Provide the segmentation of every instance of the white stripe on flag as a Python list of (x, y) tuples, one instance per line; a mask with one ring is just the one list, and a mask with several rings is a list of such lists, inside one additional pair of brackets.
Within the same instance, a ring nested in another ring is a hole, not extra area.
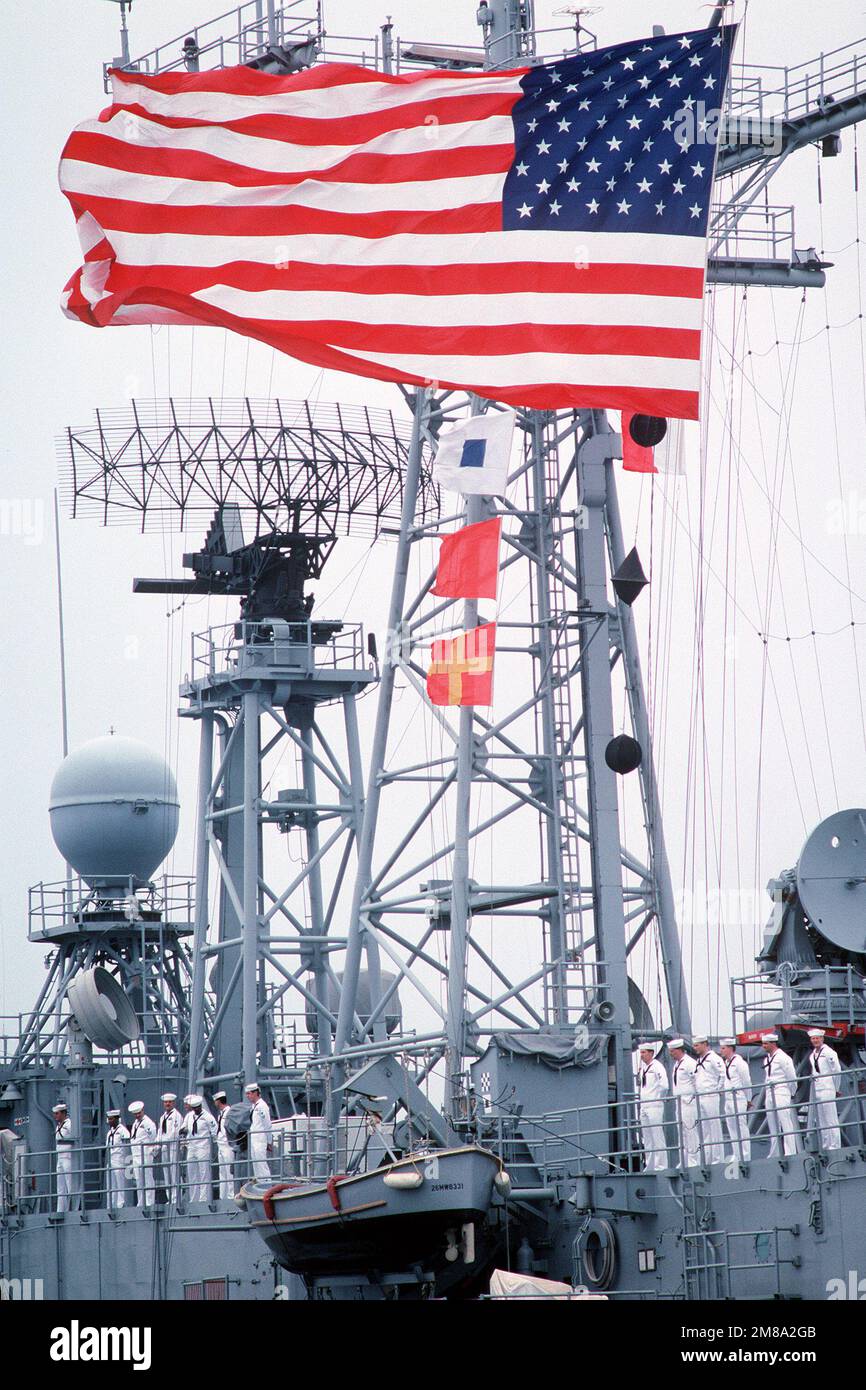
[[(371, 294), (343, 292), (276, 290), (247, 291), (220, 284), (197, 291), (194, 297), (236, 315), (284, 321), (338, 320), (379, 324), (422, 325), (445, 328), (462, 322), (467, 325), (558, 324), (562, 325), (627, 326), (634, 325), (634, 306), (631, 296), (559, 294), (445, 295)], [(663, 298), (653, 295), (649, 299), (643, 327), (700, 330), (703, 308), (701, 300)], [(275, 279), (283, 273), (290, 282), (290, 272), (275, 271)]]
[(262, 115), (281, 115), (324, 120), (357, 116), (360, 106), (365, 111), (386, 111), (404, 106), (453, 99), (502, 95), (521, 96), (521, 73), (465, 76), (458, 80), (425, 76), (425, 80), (416, 82), (359, 81), (350, 74), (345, 82), (317, 89), (291, 89), (272, 93), (264, 83), (261, 94), (247, 95), (201, 90), (173, 93), (162, 92), (139, 82), (112, 77), (114, 102), (139, 105), (155, 114), (191, 119), (226, 122)]
[[(174, 233), (146, 234), (111, 230), (111, 239), (121, 262), (128, 265), (167, 265), (214, 266), (237, 260), (269, 264), (290, 259), (318, 264), (381, 266), (412, 265), (470, 265), (477, 260), (479, 239), (477, 234), (431, 235), (398, 234), (374, 240), (340, 235), (256, 236), (191, 235)], [(574, 265), (577, 251), (590, 264), (655, 265), (703, 269), (703, 244), (697, 237), (660, 238), (639, 234), (591, 234), (568, 232), (500, 231), (481, 234), (485, 263), (534, 263)]]
[(613, 382), (622, 386), (697, 392), (700, 384), (700, 365), (698, 361), (669, 358), (591, 354), (556, 354), (536, 352), (495, 356), (448, 356), (382, 353), (365, 350), (346, 349), (362, 359), (381, 365), (402, 369), (413, 376), (432, 381), (472, 380), (486, 387), (511, 387), (541, 383), (571, 383), (601, 389)]
[[(347, 144), (319, 145), (275, 140), (216, 127), (194, 127), (187, 129), (160, 126), (132, 114), (119, 112), (107, 123), (89, 122), (77, 128), (86, 133), (107, 134), (133, 147), (189, 151), (224, 159), (245, 167), (278, 174), (302, 173), (330, 168), (358, 153), (383, 155), (428, 154), (446, 150), (480, 148), (513, 144), (513, 125), (510, 117), (491, 117), (481, 121), (413, 127), (383, 133), (364, 141)], [(65, 162), (61, 166), (61, 185), (66, 188), (63, 174)]]
[(505, 173), (466, 177), (381, 184), (310, 180), (297, 184), (245, 186), (191, 179), (180, 181), (176, 178), (130, 172), (67, 160), (64, 164), (65, 188), (70, 192), (156, 205), (235, 207), (276, 206), (303, 206), (345, 213), (364, 213), (405, 210), (432, 211), (475, 204), (498, 204), (502, 197)]

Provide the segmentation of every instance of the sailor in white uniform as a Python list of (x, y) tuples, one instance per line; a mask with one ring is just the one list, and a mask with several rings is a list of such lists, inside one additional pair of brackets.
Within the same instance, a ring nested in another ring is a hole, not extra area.
[(639, 1045), (639, 1064), (636, 1076), (636, 1088), (638, 1097), (642, 1144), (644, 1152), (644, 1166), (646, 1171), (662, 1171), (668, 1167), (668, 1158), (664, 1124), (664, 1103), (670, 1089), (668, 1077), (664, 1067), (655, 1057), (655, 1046), (649, 1042)]
[(139, 1207), (151, 1207), (155, 1200), (155, 1164), (158, 1152), (156, 1123), (145, 1113), (144, 1102), (139, 1100), (129, 1103), (128, 1110), (132, 1118), (130, 1126), (130, 1144), (133, 1173)]
[(269, 1107), (261, 1097), (257, 1083), (250, 1083), (245, 1086), (245, 1096), (252, 1107), (248, 1142), (252, 1173), (254, 1179), (269, 1180), (271, 1176), (268, 1157), (272, 1152), (272, 1127)]
[(213, 1093), (213, 1099), (217, 1109), (216, 1120), (217, 1131), (216, 1136), (218, 1168), (218, 1188), (220, 1200), (230, 1200), (234, 1194), (234, 1180), (233, 1176), (234, 1152), (225, 1129), (225, 1123), (230, 1108), (224, 1090)]
[(808, 1033), (813, 1049), (809, 1056), (809, 1066), (812, 1079), (811, 1094), (812, 1123), (818, 1131), (820, 1147), (824, 1150), (835, 1150), (843, 1147), (838, 1113), (837, 1098), (841, 1084), (841, 1064), (835, 1051), (825, 1044), (825, 1033), (823, 1029), (813, 1028)]
[(179, 1200), (180, 1176), (179, 1143), (182, 1118), (175, 1106), (176, 1097), (175, 1093), (165, 1093), (161, 1098), (163, 1106), (163, 1112), (157, 1124), (157, 1138), (160, 1148), (160, 1156), (167, 1204), (176, 1204)]
[(130, 1161), (129, 1142), (130, 1138), (129, 1131), (120, 1121), (121, 1113), (119, 1109), (111, 1109), (106, 1114), (108, 1125), (106, 1137), (106, 1168), (107, 1206), (109, 1210), (117, 1210), (125, 1207), (128, 1182), (128, 1173)]
[(692, 1039), (696, 1054), (695, 1075), (702, 1155), (705, 1164), (721, 1163), (724, 1158), (721, 1112), (724, 1068), (721, 1058), (710, 1047), (706, 1036), (698, 1035)]
[(731, 1037), (720, 1040), (720, 1052), (725, 1070), (724, 1083), (724, 1107), (725, 1125), (732, 1148), (732, 1157), (738, 1161), (749, 1162), (751, 1158), (751, 1142), (748, 1121), (748, 1112), (752, 1103), (751, 1079), (748, 1064), (744, 1058), (736, 1052), (736, 1038)]
[(794, 1103), (794, 1097), (798, 1082), (793, 1061), (778, 1045), (778, 1034), (768, 1033), (761, 1036), (765, 1052), (763, 1064), (765, 1076), (764, 1101), (770, 1135), (770, 1145), (768, 1156), (780, 1156), (780, 1142), (785, 1156), (796, 1154), (799, 1150), (799, 1128)]
[(72, 1124), (68, 1114), (67, 1106), (63, 1103), (58, 1103), (51, 1108), (55, 1124), (56, 1182), (57, 1212), (69, 1212), (72, 1208), (73, 1172), (73, 1146), (75, 1141)]
[(672, 1092), (675, 1099), (680, 1141), (680, 1167), (700, 1166), (700, 1150), (695, 1075), (695, 1062), (686, 1053), (684, 1039), (672, 1039), (668, 1045), (674, 1064), (672, 1079)]
[(186, 1113), (182, 1122), (181, 1132), (186, 1158), (186, 1182), (187, 1200), (191, 1202), (209, 1202), (211, 1198), (211, 1163), (213, 1142), (216, 1137), (216, 1122), (211, 1114), (204, 1110), (202, 1096), (190, 1093), (184, 1099)]

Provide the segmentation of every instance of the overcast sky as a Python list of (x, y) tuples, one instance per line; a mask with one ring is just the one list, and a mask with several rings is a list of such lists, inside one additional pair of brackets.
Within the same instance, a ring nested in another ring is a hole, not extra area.
[[(825, 291), (720, 290), (708, 298), (707, 403), (703, 427), (689, 433), (686, 479), (649, 486), (631, 475), (619, 479), (627, 530), (653, 568), (653, 594), (640, 613), (673, 877), (680, 891), (722, 890), (724, 919), (684, 928), (699, 1017), (709, 1025), (728, 1027), (726, 974), (750, 963), (767, 910), (757, 896), (770, 875), (793, 864), (808, 830), (831, 810), (866, 803), (863, 705), (866, 517), (864, 356), (855, 136), (848, 130), (840, 158), (820, 160), (814, 148), (796, 154), (770, 186), (769, 203), (796, 207), (797, 245), (823, 248), (834, 265)], [(217, 329), (90, 330), (61, 316), (58, 295), (80, 257), (72, 217), (55, 183), (58, 154), (71, 128), (104, 106), (101, 65), (117, 53), (117, 7), (102, 0), (6, 5), (1, 96), (7, 182), (2, 226), (3, 426), (1, 499), (5, 506), (0, 558), (4, 603), (0, 689), (0, 761), (6, 782), (0, 844), (0, 1014), (28, 1008), (42, 976), (42, 950), (26, 943), (27, 888), (63, 873), (47, 824), (48, 790), (61, 750), (57, 626), (51, 502), (56, 476), (54, 438), (67, 424), (87, 425), (96, 406), (118, 406), (133, 396), (244, 395), (400, 404), (396, 388), (310, 368)], [(184, 541), (64, 519), (61, 524), (67, 627), (70, 735), (73, 747), (114, 727), (165, 751), (178, 772), (183, 804), (181, 835), (171, 863), (178, 872), (190, 868), (194, 803), (194, 730), (174, 720), (177, 683), (189, 666), (189, 638), (218, 608), (193, 604), (167, 618), (163, 600), (130, 595), (134, 574), (179, 572)], [(751, 0), (736, 56), (751, 64), (795, 65), (866, 35), (862, 3)], [(389, 559), (366, 567), (364, 544), (341, 544), (319, 588), (320, 611), (358, 617), (383, 632)], [(639, 36), (657, 22), (670, 32), (702, 25), (709, 7), (678, 0), (611, 0), (588, 20), (603, 44)], [(393, 17), (400, 35), (476, 43), (475, 0), (411, 1)], [(173, 38), (218, 8), (195, 0), (136, 0), (131, 22), (133, 54)], [(366, 0), (324, 0), (330, 33), (373, 34), (386, 15)], [(548, 0), (539, 5), (538, 24), (565, 24)]]

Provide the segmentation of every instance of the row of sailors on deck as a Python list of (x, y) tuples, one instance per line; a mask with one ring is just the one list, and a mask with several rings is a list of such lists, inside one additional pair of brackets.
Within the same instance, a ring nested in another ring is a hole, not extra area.
[[(665, 1100), (672, 1094), (676, 1103), (681, 1168), (724, 1162), (728, 1157), (748, 1163), (752, 1157), (748, 1113), (755, 1105), (748, 1063), (737, 1051), (735, 1038), (721, 1039), (719, 1054), (712, 1050), (706, 1037), (693, 1037), (694, 1059), (686, 1052), (684, 1039), (673, 1039), (667, 1044), (674, 1066), (670, 1077), (655, 1055), (655, 1044), (641, 1043), (636, 1081), (642, 1142), (647, 1170), (659, 1171), (670, 1167), (665, 1130)], [(800, 1080), (791, 1057), (778, 1046), (778, 1034), (763, 1034), (763, 1104), (770, 1137), (768, 1156), (792, 1155), (800, 1148), (800, 1130), (793, 1098)], [(814, 1121), (822, 1150), (840, 1149), (842, 1144), (837, 1102), (842, 1067), (834, 1050), (826, 1045), (824, 1029), (814, 1028), (807, 1033), (813, 1046), (809, 1056)]]
[[(153, 1207), (158, 1189), (164, 1190), (166, 1203), (211, 1202), (214, 1187), (212, 1165), (216, 1158), (218, 1198), (229, 1199), (235, 1195), (235, 1166), (237, 1153), (226, 1131), (226, 1119), (230, 1107), (225, 1091), (216, 1091), (213, 1096), (217, 1116), (205, 1108), (202, 1096), (190, 1094), (184, 1098), (184, 1115), (176, 1107), (177, 1096), (169, 1091), (161, 1097), (163, 1109), (157, 1123), (146, 1114), (144, 1102), (137, 1100), (129, 1104), (130, 1125), (123, 1124), (119, 1108), (106, 1111), (105, 1166), (106, 1205), (110, 1211), (130, 1205), (133, 1190), (139, 1207)], [(248, 1167), (254, 1178), (269, 1179), (273, 1132), (270, 1111), (255, 1082), (245, 1086), (245, 1096), (251, 1108), (247, 1145)], [(57, 1212), (71, 1211), (77, 1193), (73, 1169), (76, 1138), (66, 1104), (60, 1102), (52, 1108), (55, 1124)]]

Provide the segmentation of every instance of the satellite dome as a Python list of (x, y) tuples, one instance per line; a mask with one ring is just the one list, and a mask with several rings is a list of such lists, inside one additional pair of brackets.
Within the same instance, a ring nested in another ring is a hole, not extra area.
[(164, 760), (140, 741), (125, 737), (107, 736), (90, 741), (69, 755), (60, 765), (52, 783), (49, 806), (52, 833), (56, 846), (66, 861), (91, 886), (123, 885), (131, 878), (137, 883), (147, 882), (169, 852), (178, 833), (179, 803), (175, 779)]

